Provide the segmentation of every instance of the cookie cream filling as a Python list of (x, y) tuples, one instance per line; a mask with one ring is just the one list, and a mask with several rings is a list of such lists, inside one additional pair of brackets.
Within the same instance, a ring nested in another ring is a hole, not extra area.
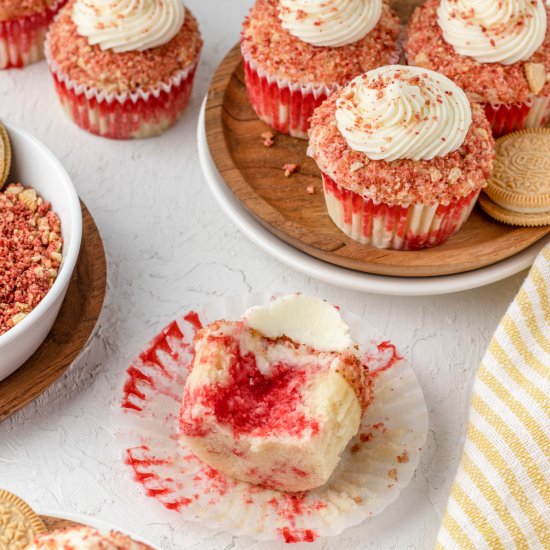
[(424, 68), (395, 65), (375, 69), (357, 77), (346, 87), (337, 101), (335, 115), (339, 131), (352, 149), (362, 152), (371, 160), (384, 160), (388, 162), (400, 159), (408, 159), (417, 161), (443, 157), (459, 148), (464, 142), (472, 121), (471, 105), (465, 93), (455, 84), (442, 74)]
[(315, 46), (337, 47), (356, 42), (364, 38), (376, 25), (380, 18), (382, 10), (382, 0), (280, 0), (279, 17), (282, 23), (283, 28), (299, 39)]
[(182, 0), (75, 0), (72, 17), (80, 35), (86, 37), (91, 45), (97, 45), (104, 50), (110, 49), (117, 53), (132, 51), (142, 51), (157, 47), (167, 43), (180, 31), (185, 19), (185, 9)]
[(458, 54), (471, 57), (482, 63), (500, 63), (506, 65), (528, 60), (544, 41), (547, 27), (547, 15), (543, 0), (502, 0), (498, 2), (491, 0), (442, 0), (438, 9), (438, 22), (446, 42), (453, 46)]
[(285, 336), (296, 342), (307, 345), (319, 351), (339, 352), (350, 351), (355, 346), (349, 332), (349, 328), (336, 308), (322, 299), (301, 294), (292, 294), (285, 296), (279, 297), (266, 306), (258, 306), (250, 308), (243, 316), (246, 325), (269, 338), (279, 338)]

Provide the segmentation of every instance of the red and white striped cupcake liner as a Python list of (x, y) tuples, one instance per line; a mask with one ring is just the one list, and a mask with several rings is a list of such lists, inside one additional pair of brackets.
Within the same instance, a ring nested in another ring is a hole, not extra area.
[(294, 83), (288, 80), (274, 77), (262, 71), (252, 59), (243, 54), (243, 60), (247, 93), (250, 102), (258, 117), (279, 132), (307, 140), (307, 134), (309, 127), (309, 121), (315, 109), (333, 92), (337, 89), (338, 85), (328, 86), (319, 84), (299, 83)]
[(339, 185), (327, 175), (323, 173), (324, 193), (329, 215), (338, 228), (355, 241), (381, 249), (414, 250), (436, 246), (446, 241), (460, 229), (470, 214), (481, 190), (474, 190), (467, 196), (456, 200), (446, 205), (438, 203), (430, 205), (420, 203), (406, 206), (377, 203)]
[(44, 42), (47, 30), (58, 10), (65, 4), (66, 0), (58, 0), (41, 12), (15, 19), (0, 21), (0, 69), (5, 69), (25, 66), (40, 60), (44, 58)]
[(76, 83), (62, 72), (50, 55), (47, 39), (45, 53), (54, 81), (59, 100), (69, 118), (86, 131), (104, 137), (115, 139), (128, 139), (152, 137), (162, 133), (176, 122), (186, 108), (191, 95), (198, 59), (190, 66), (174, 74), (170, 81), (162, 83), (152, 90), (122, 93), (110, 93), (88, 86)]
[(550, 96), (532, 98), (526, 102), (510, 104), (484, 104), (485, 113), (491, 125), (494, 137), (497, 138), (518, 130), (538, 128), (544, 127), (550, 119)]

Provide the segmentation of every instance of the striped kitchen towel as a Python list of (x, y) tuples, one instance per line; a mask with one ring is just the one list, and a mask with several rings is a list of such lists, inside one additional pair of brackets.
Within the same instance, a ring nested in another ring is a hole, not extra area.
[(550, 549), (550, 244), (539, 255), (521, 289), (502, 320), (483, 359), (474, 383), (466, 441), (460, 466), (452, 490), (435, 549)]

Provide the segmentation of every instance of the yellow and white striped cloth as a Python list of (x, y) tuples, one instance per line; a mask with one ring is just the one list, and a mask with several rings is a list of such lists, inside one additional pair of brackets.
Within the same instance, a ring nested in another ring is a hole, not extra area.
[(539, 255), (520, 291), (501, 322), (482, 361), (474, 384), (466, 442), (460, 466), (452, 490), (436, 545), (437, 550), (466, 549), (550, 549), (550, 244)]

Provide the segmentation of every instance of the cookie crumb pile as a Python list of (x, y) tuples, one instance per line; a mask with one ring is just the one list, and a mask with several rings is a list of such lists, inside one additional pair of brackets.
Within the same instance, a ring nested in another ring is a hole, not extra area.
[(62, 259), (62, 250), (63, 240), (61, 236), (60, 220), (52, 210), (50, 203), (44, 201), (33, 189), (18, 183), (8, 185), (0, 194), (0, 336), (20, 322), (40, 303), (55, 281)]

